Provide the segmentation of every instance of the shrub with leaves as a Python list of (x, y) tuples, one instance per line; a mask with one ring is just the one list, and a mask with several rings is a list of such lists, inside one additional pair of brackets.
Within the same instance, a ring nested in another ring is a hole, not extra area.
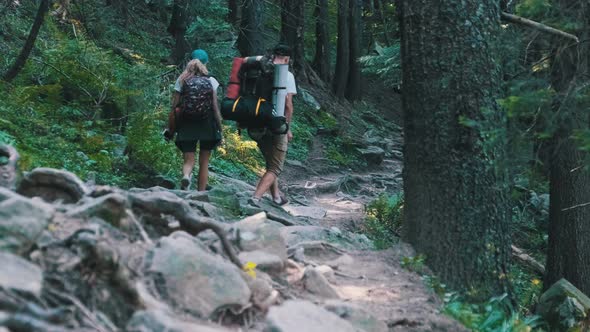
[(368, 237), (373, 240), (377, 249), (383, 249), (388, 247), (395, 243), (400, 236), (403, 222), (403, 210), (404, 202), (402, 194), (390, 196), (383, 194), (374, 201), (368, 204), (365, 210), (366, 214), (366, 218), (364, 226), (364, 230)]

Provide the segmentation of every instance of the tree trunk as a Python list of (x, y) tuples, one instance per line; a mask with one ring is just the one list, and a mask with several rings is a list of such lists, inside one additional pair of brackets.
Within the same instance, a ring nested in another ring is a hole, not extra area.
[(429, 266), (443, 282), (455, 289), (482, 289), (481, 297), (504, 289), (505, 267), (510, 252), (508, 224), (507, 189), (505, 175), (498, 166), (505, 143), (504, 130), (506, 119), (496, 104), (500, 75), (494, 56), (494, 40), (499, 28), (499, 8), (496, 0), (470, 0), (447, 2), (442, 6), (436, 0), (401, 0), (402, 61), (404, 124), (404, 164), (403, 175), (405, 202), (404, 213), (404, 239), (413, 245), (418, 253), (425, 254)]
[[(589, 75), (590, 47), (588, 43), (581, 43), (573, 47), (566, 42), (559, 46), (552, 69), (552, 84), (559, 97), (555, 104), (555, 111), (558, 116), (557, 130), (551, 140), (552, 152), (550, 160), (550, 208), (549, 247), (547, 259), (547, 272), (544, 285), (547, 288), (560, 279), (565, 278), (586, 294), (590, 294), (590, 173), (587, 168), (588, 152), (580, 150), (579, 143), (574, 137), (575, 131), (589, 130), (589, 120), (587, 107), (578, 103), (579, 95), (588, 91), (582, 91), (584, 85), (590, 84)], [(590, 38), (590, 5), (582, 1), (560, 0), (561, 12), (567, 18), (568, 22), (577, 23), (581, 28), (578, 34), (581, 40), (586, 41)]]
[(391, 46), (391, 38), (389, 37), (388, 26), (387, 21), (385, 17), (383, 5), (382, 0), (377, 0), (377, 6), (379, 11), (379, 15), (382, 22), (383, 28), (384, 40), (387, 46)]
[(349, 28), (348, 25), (349, 14), (348, 1), (341, 0), (343, 1), (338, 1), (338, 28), (337, 51), (336, 65), (333, 84), (334, 94), (340, 98), (344, 98), (348, 81), (350, 58)]
[(293, 68), (299, 80), (306, 80), (305, 67), (304, 38), (304, 15), (305, 1), (281, 0), (281, 41), (289, 45), (293, 50)]
[(359, 61), (361, 45), (361, 35), (362, 27), (361, 22), (362, 0), (349, 0), (350, 14), (350, 44), (349, 73), (346, 92), (346, 98), (351, 101), (360, 100), (361, 98), (361, 67)]
[(259, 55), (264, 53), (263, 17), (263, 10), (264, 6), (262, 0), (244, 0), (242, 8), (242, 17), (240, 23), (240, 30), (238, 38), (238, 49), (242, 56)]
[(31, 52), (36, 40), (37, 36), (42, 25), (46, 14), (49, 8), (49, 0), (41, 0), (35, 19), (28, 36), (26, 41), (20, 53), (12, 66), (5, 74), (3, 78), (5, 81), (9, 82), (13, 80), (24, 66)]
[(329, 42), (328, 19), (328, 0), (316, 0), (316, 5), (314, 14), (316, 19), (316, 49), (313, 66), (319, 77), (325, 82), (329, 82), (330, 78), (330, 47)]
[(239, 4), (240, 0), (228, 0), (228, 19), (229, 23), (235, 27), (239, 27), (239, 8), (240, 8)]
[(175, 64), (179, 64), (183, 62), (187, 54), (190, 50), (189, 44), (185, 37), (185, 34), (187, 29), (188, 1), (186, 0), (174, 0), (173, 8), (168, 31), (173, 37), (175, 41), (175, 45), (171, 55), (172, 60)]

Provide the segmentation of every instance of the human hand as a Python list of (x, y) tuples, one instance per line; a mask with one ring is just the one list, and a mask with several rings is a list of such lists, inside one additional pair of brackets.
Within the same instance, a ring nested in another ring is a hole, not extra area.
[(167, 128), (162, 132), (163, 138), (168, 142), (172, 139), (174, 134)]
[(293, 138), (293, 134), (292, 134), (291, 130), (288, 130), (287, 135), (288, 141), (291, 142)]

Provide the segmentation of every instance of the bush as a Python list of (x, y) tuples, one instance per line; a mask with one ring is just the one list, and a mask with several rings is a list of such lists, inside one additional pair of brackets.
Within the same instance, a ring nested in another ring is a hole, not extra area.
[(365, 210), (366, 214), (366, 218), (364, 226), (364, 230), (368, 237), (373, 240), (377, 249), (383, 249), (388, 247), (395, 243), (400, 236), (403, 222), (403, 210), (404, 202), (402, 194), (390, 196), (383, 194), (374, 201), (368, 204)]

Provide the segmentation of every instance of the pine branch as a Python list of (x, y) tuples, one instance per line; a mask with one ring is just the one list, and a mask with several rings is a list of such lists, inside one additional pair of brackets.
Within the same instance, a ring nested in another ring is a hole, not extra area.
[(503, 12), (501, 14), (501, 19), (507, 22), (521, 25), (551, 34), (563, 37), (564, 38), (571, 39), (578, 43), (581, 41), (576, 36), (566, 32), (559, 30), (538, 22), (515, 15)]

